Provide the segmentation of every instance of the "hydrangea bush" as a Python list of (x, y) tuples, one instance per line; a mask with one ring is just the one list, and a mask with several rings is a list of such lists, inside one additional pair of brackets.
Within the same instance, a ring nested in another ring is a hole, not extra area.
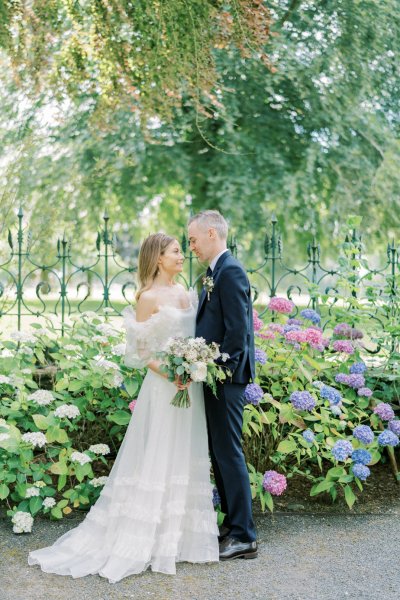
[[(88, 508), (98, 497), (111, 465), (109, 461), (115, 457), (134, 408), (135, 399), (140, 388), (143, 373), (125, 368), (121, 363), (125, 350), (122, 334), (97, 313), (87, 312), (76, 318), (71, 326), (67, 326), (65, 335), (62, 339), (53, 328), (32, 324), (30, 332), (14, 332), (0, 343), (0, 499), (6, 505), (15, 533), (31, 531), (34, 517), (40, 513), (59, 519), (77, 509)], [(54, 374), (54, 381), (43, 384), (43, 371), (50, 367)]]
[(325, 331), (320, 327), (322, 317), (310, 307), (299, 312), (292, 301), (276, 297), (271, 299), (263, 321), (254, 310), (254, 325), (256, 333), (256, 345), (257, 381), (247, 386), (243, 431), (253, 496), (259, 498), (263, 510), (267, 507), (273, 511), (273, 497), (283, 494), (289, 481), (295, 474), (306, 477), (310, 482), (310, 496), (326, 492), (335, 500), (340, 489), (350, 509), (356, 500), (355, 486), (363, 491), (363, 483), (370, 475), (370, 467), (383, 459), (385, 447), (391, 452), (399, 444), (400, 422), (390, 404), (375, 398), (368, 375), (362, 331), (345, 321), (341, 321)]

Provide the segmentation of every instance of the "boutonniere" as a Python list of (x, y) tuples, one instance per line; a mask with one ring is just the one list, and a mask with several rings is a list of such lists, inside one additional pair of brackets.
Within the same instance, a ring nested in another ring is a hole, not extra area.
[(206, 276), (202, 278), (203, 285), (207, 293), (207, 299), (209, 302), (210, 298), (210, 295), (214, 288), (214, 281), (212, 276)]

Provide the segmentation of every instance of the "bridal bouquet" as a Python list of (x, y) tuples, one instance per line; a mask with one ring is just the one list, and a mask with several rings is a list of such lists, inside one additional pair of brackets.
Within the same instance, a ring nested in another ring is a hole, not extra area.
[[(220, 352), (218, 344), (214, 342), (207, 344), (203, 337), (196, 338), (171, 338), (167, 343), (165, 351), (157, 353), (162, 361), (161, 370), (168, 375), (169, 381), (174, 382), (178, 376), (184, 385), (190, 381), (207, 383), (211, 388), (214, 394), (216, 394), (216, 385), (217, 381), (223, 381), (229, 373), (228, 369), (218, 365), (214, 361), (219, 358), (224, 362), (229, 358), (228, 354)], [(186, 408), (190, 406), (190, 400), (187, 388), (177, 392), (171, 402), (173, 406)]]

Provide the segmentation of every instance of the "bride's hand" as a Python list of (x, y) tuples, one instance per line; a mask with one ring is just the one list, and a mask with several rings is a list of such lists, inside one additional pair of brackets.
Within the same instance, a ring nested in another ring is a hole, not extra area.
[(174, 382), (174, 383), (179, 390), (183, 390), (189, 387), (191, 383), (191, 382), (190, 378), (186, 383), (182, 383), (182, 382), (179, 376), (177, 376)]

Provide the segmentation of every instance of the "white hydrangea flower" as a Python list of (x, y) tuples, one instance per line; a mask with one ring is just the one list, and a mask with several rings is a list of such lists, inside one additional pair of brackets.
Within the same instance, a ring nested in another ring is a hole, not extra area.
[(11, 437), (10, 434), (6, 433), (0, 433), (0, 442), (8, 440)]
[(8, 376), (0, 374), (0, 384), (10, 384), (10, 378)]
[(13, 529), (14, 533), (31, 532), (34, 520), (31, 514), (26, 512), (21, 511), (17, 511), (12, 518), (12, 523), (14, 524)]
[(98, 318), (98, 316), (96, 312), (92, 311), (86, 311), (82, 313), (81, 312), (81, 316), (86, 318), (89, 319)]
[(123, 376), (119, 373), (118, 373), (114, 376), (113, 383), (114, 387), (120, 387), (122, 384), (124, 379)]
[(46, 497), (43, 502), (43, 507), (46, 508), (51, 508), (55, 506), (56, 502), (54, 498), (50, 497)]
[(14, 353), (10, 350), (6, 348), (5, 347), (2, 351), (1, 356), (2, 358), (13, 357), (14, 355)]
[(99, 358), (96, 362), (96, 366), (101, 368), (104, 370), (115, 370), (119, 371), (120, 367), (115, 363), (111, 361), (107, 360), (103, 358)]
[(89, 338), (89, 336), (87, 335), (77, 334), (74, 336), (74, 340), (76, 341), (80, 341), (87, 342), (87, 341)]
[(48, 390), (39, 389), (33, 393), (29, 395), (28, 395), (27, 399), (33, 401), (37, 404), (41, 406), (44, 406), (49, 404), (54, 401), (54, 396), (52, 392)]
[(35, 344), (37, 340), (36, 340), (35, 336), (30, 333), (19, 331), (14, 331), (10, 334), (10, 338), (17, 342), (24, 343), (30, 343)]
[(22, 353), (31, 356), (33, 356), (34, 353), (33, 349), (27, 346), (23, 346), (18, 350)]
[(76, 451), (73, 451), (71, 455), (71, 461), (76, 462), (77, 462), (83, 466), (83, 465), (87, 463), (92, 462), (92, 460), (87, 454)]
[(64, 405), (61, 405), (55, 409), (54, 414), (56, 417), (63, 418), (67, 417), (68, 418), (75, 418), (79, 416), (80, 415), (80, 411), (78, 407), (74, 405), (62, 404)]
[(35, 328), (33, 332), (33, 335), (38, 336), (48, 336), (51, 334), (50, 330), (44, 327), (40, 328)]
[(192, 379), (194, 382), (198, 382), (205, 381), (207, 377), (207, 363), (197, 362), (192, 365)]
[(40, 496), (40, 490), (36, 487), (32, 486), (34, 487), (31, 487), (27, 488), (25, 496), (25, 498)]
[(41, 488), (46, 487), (46, 483), (43, 481), (38, 481), (34, 483), (34, 487), (35, 486), (39, 488)]
[(102, 477), (94, 478), (88, 483), (94, 487), (99, 487), (104, 486), (108, 478), (107, 476), (100, 476)]
[(21, 439), (25, 442), (31, 443), (34, 446), (39, 447), (43, 447), (47, 442), (46, 438), (44, 433), (40, 432), (27, 432), (22, 435)]
[(121, 343), (112, 347), (111, 350), (112, 354), (116, 356), (124, 356), (126, 351), (126, 345), (125, 343)]
[(88, 450), (98, 455), (106, 455), (110, 453), (110, 449), (108, 445), (106, 444), (94, 444), (96, 445), (91, 445)]
[(111, 325), (107, 323), (101, 323), (96, 326), (97, 330), (101, 333), (106, 336), (116, 336), (117, 334), (115, 328)]
[(63, 347), (64, 351), (71, 352), (81, 352), (81, 347), (77, 345), (69, 344), (68, 344)]
[(107, 337), (99, 335), (96, 335), (91, 338), (91, 339), (96, 342), (101, 343), (107, 343), (108, 341)]

